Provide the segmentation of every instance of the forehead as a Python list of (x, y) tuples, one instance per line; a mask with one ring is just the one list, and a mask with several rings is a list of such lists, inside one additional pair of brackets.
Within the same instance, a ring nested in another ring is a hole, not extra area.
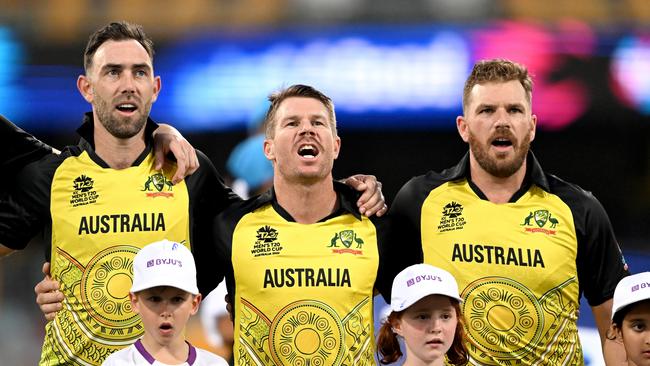
[(121, 40), (119, 41), (109, 40), (103, 43), (97, 50), (93, 56), (92, 65), (99, 68), (107, 64), (129, 65), (130, 64), (147, 64), (152, 67), (151, 58), (150, 58), (145, 48), (137, 41), (133, 39)]
[(470, 92), (470, 105), (487, 104), (495, 105), (504, 104), (525, 103), (527, 102), (525, 89), (524, 88), (519, 81), (515, 80), (504, 82), (491, 82), (474, 85)]
[(278, 120), (286, 118), (302, 116), (318, 116), (328, 118), (328, 111), (324, 104), (317, 99), (305, 97), (290, 97), (282, 101), (277, 110), (277, 116)]

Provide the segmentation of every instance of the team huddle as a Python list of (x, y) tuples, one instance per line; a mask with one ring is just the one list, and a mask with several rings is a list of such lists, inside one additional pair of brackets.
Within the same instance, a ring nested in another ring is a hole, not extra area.
[[(273, 185), (267, 192), (244, 201), (229, 188), (206, 156), (192, 148), (172, 126), (156, 124), (148, 115), (162, 85), (153, 68), (153, 44), (140, 26), (116, 21), (92, 33), (84, 54), (85, 74), (78, 77), (77, 88), (92, 108), (79, 128), (80, 143), (57, 152), (2, 118), (2, 137), (16, 153), (1, 163), (15, 176), (0, 195), (0, 256), (23, 248), (42, 229), (47, 233), (45, 279), (37, 285), (37, 300), (48, 321), (39, 365), (228, 365), (227, 361), (186, 341), (184, 329), (189, 317), (197, 312), (202, 299), (225, 278), (235, 336), (232, 365), (360, 365), (389, 364), (405, 356), (404, 365), (585, 365), (577, 329), (580, 298), (584, 295), (593, 311), (607, 364), (650, 365), (650, 273), (630, 276), (605, 210), (592, 194), (545, 171), (530, 148), (536, 132), (537, 117), (531, 112), (533, 83), (526, 67), (502, 58), (477, 62), (466, 81), (462, 100), (463, 114), (455, 120), (460, 137), (470, 148), (454, 167), (414, 177), (401, 188), (390, 208), (384, 202), (380, 184), (373, 176), (354, 176), (338, 182), (331, 173), (343, 143), (337, 131), (334, 101), (311, 85), (293, 85), (271, 94), (264, 124), (263, 153), (273, 166)], [(374, 338), (373, 297), (379, 294), (390, 304), (391, 312)]]

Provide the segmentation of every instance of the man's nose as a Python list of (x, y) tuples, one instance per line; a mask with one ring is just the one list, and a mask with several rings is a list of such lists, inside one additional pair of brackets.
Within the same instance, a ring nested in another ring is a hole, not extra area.
[(510, 127), (510, 117), (508, 113), (503, 109), (499, 108), (495, 114), (496, 121), (495, 122), (495, 126), (498, 127)]
[(132, 94), (135, 93), (135, 81), (133, 76), (129, 73), (125, 73), (123, 77), (121, 79), (121, 93), (128, 93)]
[(313, 127), (311, 123), (309, 122), (302, 122), (300, 126), (300, 134), (313, 134)]

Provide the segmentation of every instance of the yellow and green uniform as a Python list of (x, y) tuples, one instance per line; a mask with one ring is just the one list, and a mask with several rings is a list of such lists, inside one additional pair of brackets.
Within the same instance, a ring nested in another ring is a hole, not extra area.
[(584, 363), (577, 330), (579, 300), (582, 293), (593, 307), (611, 298), (618, 281), (628, 273), (608, 218), (600, 203), (589, 193), (552, 175), (544, 173), (533, 154), (529, 153), (527, 163), (528, 170), (522, 187), (506, 204), (493, 204), (473, 183), (469, 174), (469, 154), (457, 165), (440, 173), (432, 172), (412, 179), (399, 191), (391, 211), (401, 232), (411, 235), (412, 240), (423, 243), (424, 262), (449, 270), (456, 278), (463, 298), (462, 308), (472, 365), (520, 364), (525, 365), (580, 365)]
[(40, 365), (99, 365), (111, 353), (131, 344), (141, 336), (144, 330), (139, 317), (131, 311), (128, 294), (132, 281), (133, 257), (142, 246), (165, 238), (182, 243), (194, 252), (197, 264), (200, 291), (207, 294), (222, 278), (223, 263), (218, 259), (210, 229), (213, 217), (230, 203), (239, 199), (221, 181), (215, 169), (204, 155), (199, 154), (201, 167), (195, 174), (175, 186), (170, 183), (176, 166), (167, 166), (161, 171), (155, 171), (150, 135), (157, 126), (150, 119), (146, 127), (148, 146), (130, 167), (120, 170), (111, 169), (95, 154), (92, 143), (92, 116), (88, 115), (79, 131), (83, 138), (79, 145), (66, 148), (59, 156), (52, 155), (27, 166), (18, 178), (18, 184), (9, 205), (0, 209), (3, 216), (12, 216), (11, 226), (0, 233), (0, 243), (15, 249), (22, 249), (29, 239), (45, 227), (52, 244), (46, 251), (46, 259), (51, 262), (51, 276), (61, 283), (61, 290), (65, 296), (62, 311), (58, 312), (55, 320), (47, 324)]
[(231, 258), (232, 268), (226, 272), (227, 286), (233, 300), (235, 331), (234, 358), (236, 365), (374, 365), (373, 306), (373, 293), (375, 288), (388, 297), (394, 275), (402, 268), (421, 259), (419, 246), (413, 245), (418, 254), (410, 254), (407, 244), (391, 252), (387, 240), (385, 220), (371, 219), (360, 215), (355, 207), (356, 195), (350, 188), (335, 182), (340, 208), (337, 212), (313, 224), (299, 224), (278, 204), (272, 191), (227, 210), (218, 220), (219, 247), (225, 257)]

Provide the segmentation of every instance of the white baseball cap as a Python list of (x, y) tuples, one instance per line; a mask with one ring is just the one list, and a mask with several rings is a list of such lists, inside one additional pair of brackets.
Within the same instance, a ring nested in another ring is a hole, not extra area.
[(192, 294), (199, 294), (197, 286), (195, 262), (192, 253), (182, 244), (166, 240), (150, 243), (141, 249), (134, 257), (133, 272), (134, 272), (133, 281), (131, 292), (136, 292), (147, 289), (160, 286), (171, 286), (185, 291)]
[(392, 310), (398, 312), (407, 308), (428, 295), (444, 295), (462, 302), (461, 298), (459, 295), (457, 282), (453, 276), (448, 272), (442, 269), (426, 264), (416, 264), (408, 267), (401, 271), (395, 278), (392, 286), (391, 303), (390, 305)]
[(618, 283), (614, 293), (612, 312), (612, 319), (617, 312), (623, 308), (631, 304), (645, 300), (650, 300), (650, 272), (644, 272), (625, 277)]

